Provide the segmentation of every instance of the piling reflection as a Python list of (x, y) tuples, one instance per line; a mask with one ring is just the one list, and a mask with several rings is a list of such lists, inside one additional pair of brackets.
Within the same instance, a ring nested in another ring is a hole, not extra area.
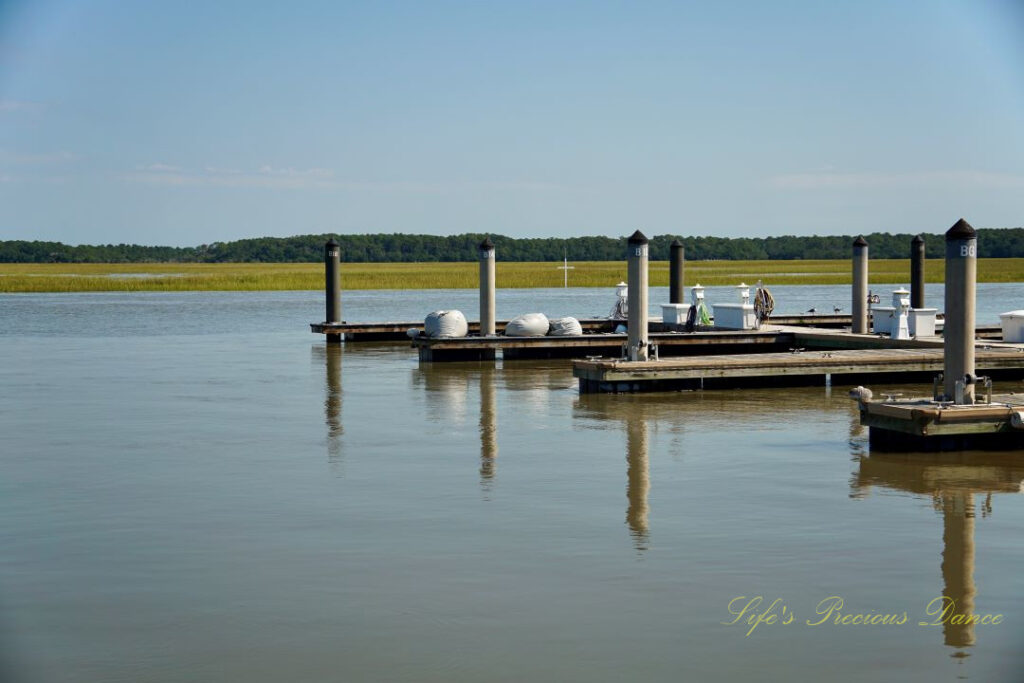
[(343, 344), (326, 344), (322, 346), (314, 346), (312, 352), (315, 357), (319, 357), (326, 369), (325, 378), (325, 397), (324, 401), (325, 421), (327, 429), (327, 445), (328, 461), (335, 463), (340, 462), (342, 454), (341, 438), (345, 432), (342, 417), (343, 394), (342, 389), (342, 370)]
[(496, 371), (493, 366), (483, 366), (480, 371), (479, 380), (480, 408), (479, 424), (480, 444), (480, 483), (483, 490), (489, 492), (495, 476), (498, 453), (497, 426), (497, 404)]
[(498, 455), (498, 411), (497, 402), (499, 370), (493, 363), (423, 363), (413, 371), (413, 385), (425, 388), (428, 414), (435, 420), (447, 420), (454, 412), (459, 422), (464, 420), (473, 387), (478, 389), (479, 405), (478, 431), (479, 435), (479, 478), (481, 489), (489, 495), (495, 481)]
[[(953, 600), (958, 612), (973, 615), (976, 590), (974, 579), (975, 550), (974, 543), (974, 529), (975, 515), (973, 495), (962, 490), (938, 495), (937, 505), (941, 506), (943, 517), (943, 547), (941, 567), (944, 585), (943, 595)], [(945, 644), (956, 647), (963, 647), (975, 644), (974, 626), (947, 623), (943, 627)]]
[[(980, 509), (983, 517), (992, 513), (992, 495), (996, 493), (1021, 493), (1024, 482), (1024, 453), (1000, 454), (970, 451), (964, 452), (931, 454), (915, 453), (875, 453), (860, 459), (860, 468), (853, 482), (854, 493), (859, 496), (866, 495), (873, 486), (931, 496), (935, 508), (943, 517), (943, 545), (941, 571), (943, 582), (943, 595), (954, 603), (956, 614), (974, 615), (977, 590), (974, 580), (975, 558), (974, 532), (976, 515), (975, 495), (985, 495)], [(956, 624), (955, 619), (943, 624), (944, 643), (950, 647), (963, 648), (973, 645), (976, 638), (975, 627), (968, 619)]]
[(637, 550), (646, 550), (649, 545), (648, 496), (650, 487), (649, 472), (648, 429), (647, 421), (639, 416), (626, 420), (627, 452), (627, 506), (626, 519)]
[(626, 449), (626, 511), (625, 520), (636, 549), (641, 552), (650, 548), (650, 458), (651, 422), (655, 429), (668, 428), (670, 435), (669, 454), (681, 456), (683, 424), (679, 407), (679, 396), (650, 394), (630, 395), (580, 394), (574, 405), (574, 416), (584, 424), (595, 419), (601, 428), (609, 421), (620, 422), (625, 433)]

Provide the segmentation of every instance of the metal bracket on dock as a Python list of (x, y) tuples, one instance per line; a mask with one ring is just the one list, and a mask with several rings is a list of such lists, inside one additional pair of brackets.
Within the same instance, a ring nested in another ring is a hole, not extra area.
[(962, 391), (965, 386), (979, 384), (985, 389), (985, 404), (991, 404), (992, 400), (992, 379), (988, 376), (979, 376), (967, 374), (962, 381), (957, 381), (957, 387), (958, 393)]

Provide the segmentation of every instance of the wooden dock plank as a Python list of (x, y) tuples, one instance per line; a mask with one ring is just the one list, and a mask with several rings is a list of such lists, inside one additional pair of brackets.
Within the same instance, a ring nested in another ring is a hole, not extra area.
[[(411, 328), (423, 329), (423, 320), (415, 321), (381, 321), (326, 323), (310, 323), (311, 333), (331, 335), (345, 335), (347, 341), (398, 341), (406, 339), (406, 331)], [(773, 317), (769, 323), (777, 325), (807, 327), (818, 329), (828, 329), (850, 327), (850, 316), (842, 314), (794, 314)], [(579, 318), (580, 322), (585, 332), (612, 332), (618, 324), (624, 324), (625, 320), (614, 320), (606, 318)], [(649, 331), (655, 333), (681, 331), (681, 326), (663, 324), (659, 317), (650, 318)], [(468, 321), (470, 334), (479, 334), (479, 321)], [(495, 324), (499, 330), (503, 330), (508, 321), (499, 321)]]
[[(665, 387), (674, 383), (685, 383), (690, 380), (723, 379), (735, 380), (742, 384), (742, 380), (781, 378), (811, 378), (850, 375), (900, 375), (920, 381), (920, 373), (938, 373), (944, 369), (943, 349), (869, 349), (859, 350), (812, 351), (796, 353), (742, 354), (733, 355), (685, 357), (642, 362), (603, 360), (583, 360), (574, 362), (573, 371), (582, 392), (627, 390), (634, 391)], [(1016, 350), (979, 350), (976, 354), (976, 366), (979, 372), (1008, 371), (1024, 374), (1024, 354)]]
[[(310, 323), (311, 333), (334, 336), (343, 335), (348, 342), (378, 341), (401, 341), (407, 339), (407, 329), (423, 329), (423, 320), (417, 321), (346, 322), (338, 323)], [(797, 314), (772, 317), (770, 325), (798, 327), (802, 329), (811, 328), (816, 331), (831, 330), (842, 332), (841, 328), (850, 326), (850, 315)], [(626, 321), (605, 318), (580, 318), (584, 332), (613, 332), (616, 326)], [(683, 326), (663, 324), (659, 318), (652, 318), (648, 326), (651, 333), (681, 332)], [(987, 338), (1001, 338), (1001, 330), (999, 326), (986, 325), (977, 327), (977, 336)], [(469, 332), (474, 335), (479, 333), (479, 321), (468, 321)], [(499, 321), (495, 324), (499, 330), (503, 330), (508, 321)], [(941, 314), (939, 324), (941, 330)]]

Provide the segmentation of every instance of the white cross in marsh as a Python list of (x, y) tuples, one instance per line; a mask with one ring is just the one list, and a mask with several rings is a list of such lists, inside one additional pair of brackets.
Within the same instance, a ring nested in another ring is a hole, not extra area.
[(563, 266), (559, 266), (556, 268), (564, 271), (564, 288), (567, 288), (568, 274), (568, 269), (574, 269), (574, 266), (568, 266), (567, 259), (567, 253), (564, 258), (564, 262)]

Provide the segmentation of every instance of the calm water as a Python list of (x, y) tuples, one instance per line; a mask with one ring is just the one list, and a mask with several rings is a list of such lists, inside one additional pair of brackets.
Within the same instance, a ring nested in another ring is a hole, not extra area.
[[(1021, 680), (1024, 657), (1024, 495), (1024, 454), (872, 457), (846, 392), (826, 388), (580, 397), (567, 363), (420, 364), (406, 344), (328, 348), (306, 325), (323, 317), (320, 292), (267, 293), (0, 295), (0, 681), (446, 681)], [(417, 319), (433, 308), (459, 307), (475, 318), (476, 292), (345, 293), (347, 320)], [(612, 290), (500, 292), (498, 313), (605, 314), (613, 302)], [(782, 287), (774, 289), (780, 313), (849, 306), (846, 288)], [(919, 626), (929, 602), (945, 593), (978, 614), (1004, 614), (999, 625)], [(810, 625), (820, 600), (842, 597), (841, 614), (904, 614), (905, 625)], [(979, 286), (979, 322), (997, 322), (999, 312), (1024, 307), (1024, 285)], [(727, 625), (744, 603), (758, 595), (793, 624)], [(708, 300), (733, 298), (724, 287)]]

